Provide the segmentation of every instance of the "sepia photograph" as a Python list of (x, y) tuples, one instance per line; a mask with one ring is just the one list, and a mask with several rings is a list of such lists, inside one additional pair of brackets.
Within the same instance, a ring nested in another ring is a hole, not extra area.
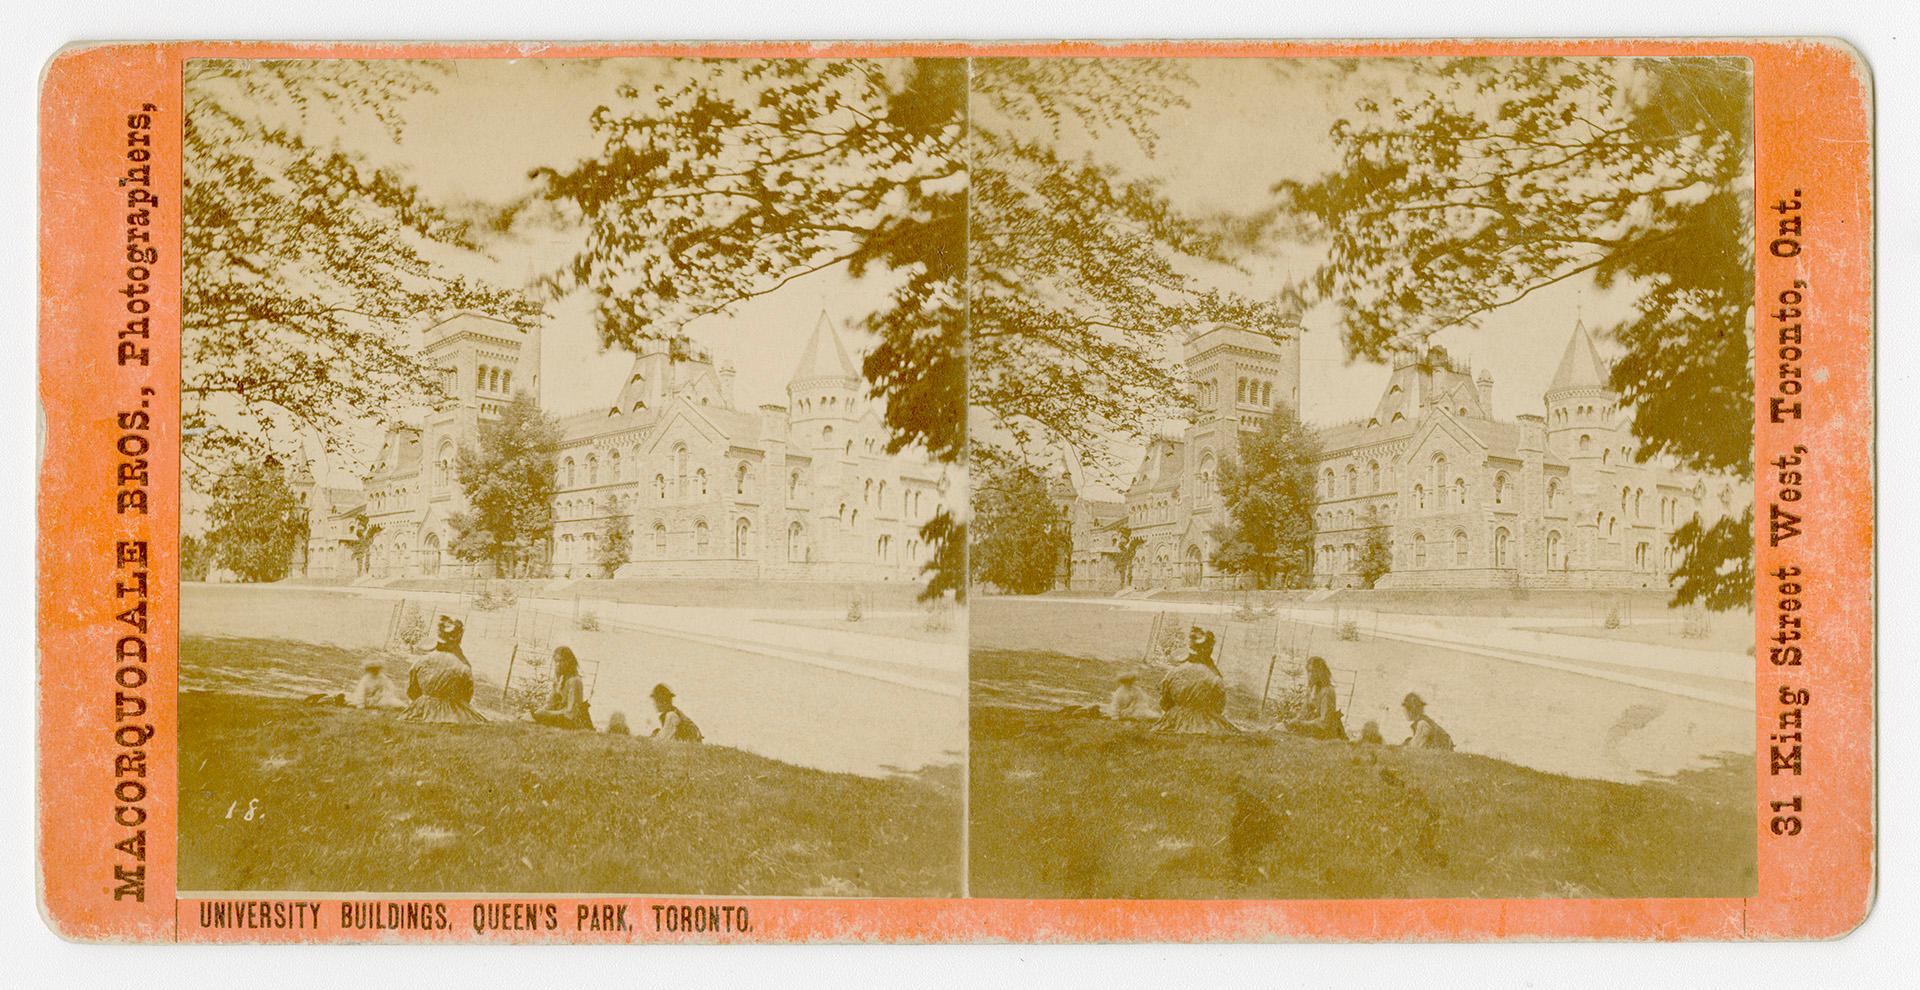
[(976, 60), (970, 140), (971, 735), (969, 801), (971, 894), (982, 897), (1239, 899), (1745, 897), (1756, 891), (1752, 79), (1744, 58), (1372, 58)]
[(965, 67), (958, 59), (488, 58), (440, 60), (193, 60), (185, 62), (179, 877), (183, 897), (275, 892), (670, 894), (832, 897), (959, 897), (967, 736), (964, 435)]

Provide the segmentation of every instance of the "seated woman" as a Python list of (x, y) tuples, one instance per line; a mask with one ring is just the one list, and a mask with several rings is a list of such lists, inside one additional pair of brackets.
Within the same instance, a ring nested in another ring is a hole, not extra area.
[(1287, 722), (1285, 726), (1290, 732), (1314, 738), (1345, 740), (1343, 717), (1337, 707), (1337, 694), (1333, 686), (1329, 667), (1322, 657), (1314, 656), (1309, 658), (1306, 669), (1309, 696), (1307, 714)]
[(674, 705), (674, 694), (663, 682), (655, 686), (650, 694), (658, 713), (660, 726), (651, 733), (652, 738), (664, 740), (698, 743), (703, 742), (703, 736), (697, 726)]
[(1240, 730), (1224, 718), (1226, 691), (1224, 681), (1213, 660), (1215, 636), (1211, 631), (1195, 626), (1190, 628), (1189, 639), (1190, 651), (1186, 661), (1170, 671), (1162, 681), (1160, 704), (1162, 715), (1152, 728), (1154, 732), (1219, 734), (1236, 734)]
[(462, 651), (463, 623), (444, 615), (439, 618), (435, 648), (413, 664), (409, 674), (407, 697), (412, 700), (400, 717), (404, 720), (439, 723), (478, 723), (487, 721), (485, 717), (471, 707), (474, 685), (472, 670)]
[(592, 725), (588, 704), (584, 698), (584, 687), (576, 657), (569, 647), (560, 646), (553, 653), (553, 684), (545, 707), (529, 713), (532, 720), (541, 724), (562, 728), (592, 730)]

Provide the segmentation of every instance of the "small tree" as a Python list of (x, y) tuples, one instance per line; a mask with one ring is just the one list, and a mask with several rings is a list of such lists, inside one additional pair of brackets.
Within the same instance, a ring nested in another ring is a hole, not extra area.
[(632, 530), (630, 520), (612, 495), (607, 495), (602, 503), (603, 519), (597, 551), (598, 561), (604, 569), (606, 578), (612, 578), (619, 568), (631, 560), (632, 544)]
[(1023, 465), (1015, 465), (988, 476), (974, 491), (973, 543), (971, 561), (975, 579), (1020, 594), (1036, 594), (1052, 588), (1060, 556), (1066, 543), (1043, 475)]
[(477, 446), (462, 446), (456, 456), (456, 474), (471, 508), (449, 516), (454, 535), (450, 550), (459, 559), (472, 562), (492, 561), (499, 574), (517, 574), (553, 524), (552, 502), (557, 489), (557, 473), (552, 455), (560, 437), (558, 427), (526, 391), (516, 394), (494, 422), (482, 425)]
[(356, 566), (356, 575), (364, 575), (368, 569), (368, 560), (376, 537), (382, 531), (383, 527), (370, 521), (364, 516), (360, 516), (355, 519), (353, 537), (346, 541), (352, 558)]
[(210, 571), (213, 561), (212, 552), (209, 539), (191, 534), (186, 534), (181, 537), (180, 548), (180, 576), (183, 581), (205, 581)]
[(1130, 587), (1132, 582), (1132, 567), (1139, 551), (1147, 541), (1141, 537), (1134, 536), (1129, 525), (1123, 521), (1117, 527), (1115, 565), (1121, 587)]
[(1391, 571), (1392, 557), (1389, 528), (1377, 525), (1368, 531), (1364, 548), (1358, 563), (1358, 572), (1366, 588), (1374, 588), (1378, 580)]
[(1313, 527), (1314, 467), (1321, 453), (1318, 438), (1284, 403), (1264, 420), (1258, 432), (1242, 438), (1238, 458), (1223, 458), (1220, 469), (1220, 490), (1229, 518), (1211, 531), (1220, 548), (1211, 557), (1215, 566), (1227, 572), (1251, 575), (1258, 588), (1300, 586), (1310, 577)]
[(249, 582), (277, 581), (287, 576), (296, 547), (305, 541), (307, 533), (304, 512), (278, 463), (270, 457), (265, 462), (229, 468), (213, 485), (207, 539), (215, 563)]

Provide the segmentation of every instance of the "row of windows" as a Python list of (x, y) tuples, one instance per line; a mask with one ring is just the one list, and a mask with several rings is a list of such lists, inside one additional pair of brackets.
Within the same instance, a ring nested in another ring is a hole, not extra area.
[(1554, 422), (1562, 424), (1568, 423), (1573, 416), (1592, 418), (1597, 412), (1603, 421), (1611, 422), (1617, 407), (1613, 405), (1598, 406), (1582, 405), (1574, 407), (1558, 407), (1553, 410), (1552, 415)]
[(482, 364), (476, 367), (475, 390), (504, 394), (511, 392), (511, 370)]
[[(557, 539), (556, 564), (594, 563), (600, 536), (594, 531), (580, 534), (563, 534)], [(733, 558), (750, 560), (755, 554), (755, 534), (751, 520), (739, 517), (733, 524), (731, 548)], [(786, 557), (790, 562), (803, 563), (812, 560), (812, 548), (808, 541), (805, 525), (796, 521), (787, 527)], [(691, 533), (693, 556), (708, 557), (714, 548), (710, 525), (704, 520), (696, 520)], [(651, 545), (656, 556), (665, 558), (670, 552), (670, 533), (664, 521), (656, 521), (651, 528)], [(872, 559), (884, 563), (894, 562), (894, 540), (892, 534), (883, 534), (875, 538)], [(920, 550), (918, 539), (908, 539), (905, 544), (906, 561), (916, 560)]]

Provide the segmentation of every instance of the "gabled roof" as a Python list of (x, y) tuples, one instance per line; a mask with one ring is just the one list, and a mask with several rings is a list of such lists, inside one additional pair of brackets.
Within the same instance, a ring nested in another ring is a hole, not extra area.
[(830, 378), (856, 379), (860, 377), (852, 362), (836, 328), (827, 313), (823, 310), (789, 384), (813, 379)]
[(1546, 391), (1547, 395), (1562, 390), (1589, 389), (1608, 389), (1606, 372), (1583, 322), (1577, 321), (1554, 376)]

